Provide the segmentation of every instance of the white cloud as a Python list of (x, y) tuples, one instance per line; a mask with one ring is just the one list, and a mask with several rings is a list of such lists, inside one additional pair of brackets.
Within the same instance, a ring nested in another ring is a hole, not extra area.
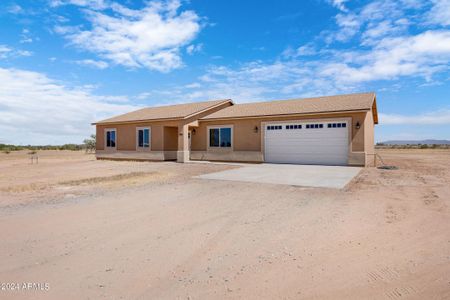
[(90, 89), (66, 86), (40, 73), (25, 70), (0, 68), (0, 113), (0, 139), (13, 143), (30, 144), (43, 144), (79, 143), (93, 132), (93, 128), (89, 123), (114, 115), (130, 111), (139, 107), (124, 103), (117, 103), (117, 97), (99, 96), (94, 95)]
[(76, 61), (77, 64), (82, 65), (93, 67), (99, 69), (105, 69), (109, 66), (107, 62), (94, 60), (90, 59), (84, 59), (86, 60), (82, 60)]
[(186, 47), (186, 51), (189, 55), (193, 55), (194, 53), (202, 51), (203, 47), (203, 45), (201, 42), (200, 44), (194, 45), (193, 44)]
[[(319, 87), (327, 84), (343, 91), (356, 89), (364, 83), (382, 80), (394, 80), (404, 77), (422, 77), (429, 85), (433, 80), (433, 75), (445, 73), (449, 70), (450, 50), (450, 30), (444, 27), (439, 29), (435, 27), (423, 28), (422, 17), (411, 18), (411, 15), (424, 16), (430, 7), (417, 0), (403, 0), (397, 1), (375, 0), (356, 10), (341, 12), (336, 15), (337, 30), (324, 32), (311, 42), (296, 49), (290, 48), (284, 51), (283, 56), (292, 62), (300, 64), (299, 57), (303, 54), (320, 55), (320, 59), (311, 58), (305, 59), (302, 65), (303, 69), (307, 69), (313, 79), (309, 78), (303, 78), (289, 84), (285, 89), (295, 89), (301, 92), (313, 82), (313, 87)], [(430, 10), (430, 14), (439, 6), (441, 14), (446, 14), (446, 5), (448, 1), (436, 1)], [(347, 42), (351, 40), (356, 47), (333, 47), (335, 42)], [(314, 49), (321, 49), (314, 54)], [(320, 45), (324, 41), (327, 46)], [(414, 26), (414, 30), (409, 30)]]
[(6, 58), (12, 51), (13, 50), (9, 47), (4, 45), (0, 45), (0, 58)]
[(379, 116), (381, 124), (390, 125), (450, 125), (450, 109), (445, 109), (437, 111), (430, 112), (418, 115), (412, 115), (386, 114), (380, 113)]
[(291, 47), (289, 47), (282, 52), (282, 56), (288, 58), (293, 58), (301, 56), (309, 56), (313, 55), (318, 54), (318, 51), (317, 51), (312, 43), (308, 43), (295, 49)]
[(418, 87), (432, 85), (444, 79), (437, 77), (448, 72), (450, 67), (450, 29), (432, 27), (427, 30), (422, 28), (410, 30), (410, 26), (421, 26), (421, 18), (410, 18), (408, 14), (430, 8), (419, 1), (411, 0), (392, 1), (376, 0), (355, 11), (340, 12), (336, 18), (338, 31), (327, 33), (333, 35), (332, 41), (340, 40), (345, 41), (355, 37), (359, 38), (360, 44), (354, 48), (320, 44), (323, 35), (297, 48), (288, 48), (281, 54), (280, 59), (273, 61), (256, 61), (245, 63), (233, 68), (223, 65), (217, 65), (209, 68), (191, 84), (174, 87), (167, 91), (154, 93), (156, 98), (158, 94), (164, 99), (171, 99), (193, 101), (211, 98), (231, 97), (237, 101), (254, 101), (265, 99), (299, 97), (361, 91), (366, 89), (367, 84), (385, 80), (384, 88), (398, 89), (399, 80), (406, 77), (420, 79), (424, 82), (418, 82)]
[[(349, 62), (341, 63), (336, 62), (331, 64), (325, 65), (322, 72), (326, 75), (333, 76), (341, 82), (364, 82), (378, 80), (394, 79), (403, 76), (421, 76), (429, 80), (434, 73), (448, 70), (448, 62), (450, 59), (450, 31), (429, 31), (413, 36), (382, 39), (377, 46), (371, 51), (366, 54), (360, 54), (353, 58), (353, 65)], [(358, 65), (354, 68), (355, 63)]]
[(32, 52), (25, 50), (18, 49), (14, 49), (8, 46), (4, 45), (0, 45), (0, 59), (7, 59), (12, 58), (23, 57), (32, 56), (33, 54)]
[(403, 18), (396, 20), (384, 20), (377, 22), (372, 22), (368, 24), (366, 29), (361, 35), (362, 45), (376, 45), (381, 38), (391, 36), (389, 37), (396, 36), (400, 36), (406, 32), (409, 25), (410, 24), (408, 20)]
[(450, 25), (450, 1), (448, 0), (433, 0), (433, 6), (432, 8), (427, 15), (427, 21), (432, 24), (437, 24), (441, 25), (446, 26)]
[(33, 55), (33, 52), (26, 50), (17, 50), (16, 53), (17, 56), (23, 56), (28, 57)]
[[(334, 34), (334, 40), (341, 41), (341, 42), (346, 41), (347, 41), (358, 33), (360, 29), (361, 25), (361, 21), (357, 15), (353, 14), (338, 14), (336, 17), (336, 22), (337, 24), (340, 28), (340, 30)], [(329, 40), (332, 41), (333, 39)]]
[(297, 49), (297, 53), (295, 53), (299, 56), (307, 56), (316, 54), (317, 52), (311, 44), (307, 44), (302, 46)]
[(20, 38), (20, 43), (32, 43), (33, 41), (32, 36), (31, 38), (30, 33), (28, 29), (23, 29), (21, 35), (20, 34), (21, 40)]
[(64, 5), (75, 5), (92, 8), (93, 9), (104, 9), (108, 7), (106, 1), (102, 0), (50, 0), (50, 6), (52, 7), (56, 7)]
[[(381, 39), (377, 45), (366, 51), (330, 50), (320, 52), (320, 58), (305, 60), (297, 55), (287, 56), (287, 59), (270, 62), (256, 61), (244, 64), (237, 68), (232, 68), (220, 65), (211, 67), (203, 74), (198, 77), (198, 81), (182, 87), (173, 88), (164, 98), (180, 99), (184, 97), (190, 101), (212, 98), (230, 97), (238, 101), (259, 101), (263, 99), (323, 95), (364, 90), (364, 84), (382, 80), (393, 80), (405, 77), (412, 77), (421, 78), (431, 84), (433, 75), (448, 71), (450, 56), (450, 31), (427, 31), (415, 36), (397, 37), (388, 37)], [(388, 84), (395, 85), (395, 81)]]
[(418, 9), (423, 6), (414, 0), (402, 0), (398, 1), (382, 0), (376, 0), (369, 3), (361, 8), (351, 11), (348, 10), (339, 12), (335, 17), (338, 30), (327, 33), (326, 40), (328, 44), (336, 41), (341, 42), (347, 42), (355, 37), (359, 37), (363, 40), (363, 44), (376, 44), (376, 39), (381, 37), (394, 35), (406, 32), (409, 26), (412, 22), (409, 15), (405, 12), (408, 9)]
[(19, 14), (24, 12), (24, 11), (20, 5), (14, 4), (10, 6), (7, 10), (9, 13), (14, 14)]
[(450, 58), (450, 31), (428, 31), (414, 36), (382, 39), (377, 46), (370, 51), (354, 53), (343, 52), (339, 55), (351, 54), (348, 61), (340, 61), (338, 60), (320, 64), (319, 68), (321, 75), (331, 77), (342, 83), (349, 82), (353, 83), (380, 80), (394, 79), (403, 76), (420, 76), (429, 80), (434, 73), (440, 72), (448, 70), (448, 62)]
[(86, 9), (87, 17), (91, 24), (91, 30), (84, 30), (77, 27), (60, 26), (55, 28), (56, 32), (63, 34), (72, 44), (82, 49), (99, 54), (102, 58), (112, 61), (113, 63), (133, 68), (145, 68), (165, 72), (181, 67), (182, 63), (180, 48), (191, 43), (201, 29), (200, 19), (195, 12), (191, 11), (178, 12), (180, 5), (179, 1), (174, 0), (165, 2), (149, 2), (142, 10), (133, 10), (116, 3), (110, 6), (115, 13), (114, 15), (108, 15), (107, 13)]
[[(292, 62), (283, 62), (279, 61), (269, 64), (257, 61), (245, 64), (236, 69), (232, 69), (224, 66), (212, 66), (202, 75), (198, 77), (198, 81), (182, 86), (176, 86), (163, 90), (153, 90), (154, 95), (153, 98), (160, 101), (170, 99), (176, 102), (197, 101), (209, 99), (231, 98), (237, 102), (242, 102), (261, 101), (265, 99), (282, 98), (294, 96), (299, 96), (298, 91), (288, 91), (283, 89), (300, 78), (309, 78), (308, 70), (303, 68), (299, 64)], [(318, 89), (317, 93), (327, 93), (327, 89)]]
[(347, 11), (347, 9), (344, 4), (344, 3), (348, 1), (346, 0), (331, 0), (331, 4), (338, 9), (342, 11)]
[(21, 39), (20, 42), (21, 43), (32, 43), (33, 41), (33, 39), (29, 37), (25, 37)]
[(135, 98), (139, 100), (144, 100), (148, 99), (151, 95), (151, 93), (149, 92), (144, 92), (139, 94), (135, 97)]
[(194, 83), (188, 84), (183, 87), (190, 89), (200, 88), (202, 85), (200, 83), (196, 82)]

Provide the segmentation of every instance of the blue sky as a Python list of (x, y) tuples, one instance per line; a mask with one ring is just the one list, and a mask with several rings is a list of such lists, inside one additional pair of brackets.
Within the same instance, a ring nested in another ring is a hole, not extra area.
[(81, 141), (94, 131), (91, 122), (141, 107), (225, 98), (231, 98), (238, 103), (370, 91), (376, 91), (381, 124), (376, 127), (376, 140), (433, 138), (450, 140), (450, 0), (354, 1), (350, 0), (260, 1), (119, 1), (97, 0), (58, 0), (16, 1), (3, 0), (0, 10), (0, 142), (22, 144), (57, 144)]

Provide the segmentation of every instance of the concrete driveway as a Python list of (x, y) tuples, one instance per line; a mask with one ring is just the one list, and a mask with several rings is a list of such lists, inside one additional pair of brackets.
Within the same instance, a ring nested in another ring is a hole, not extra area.
[(197, 176), (196, 178), (219, 180), (224, 180), (250, 182), (260, 183), (279, 184), (299, 186), (309, 187), (342, 188), (348, 183), (360, 172), (361, 168), (357, 167), (339, 166), (300, 165), (280, 164), (250, 164), (236, 169), (228, 170)]

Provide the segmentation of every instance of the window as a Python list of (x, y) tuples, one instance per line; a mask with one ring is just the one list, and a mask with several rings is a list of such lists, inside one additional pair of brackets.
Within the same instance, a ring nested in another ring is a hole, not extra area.
[(116, 130), (114, 129), (107, 129), (106, 132), (106, 147), (111, 148), (115, 148), (116, 146)]
[[(282, 125), (277, 125), (273, 126), (267, 126), (267, 130), (281, 130), (283, 128)], [(286, 129), (288, 129), (288, 126), (286, 126)]]
[(295, 125), (285, 125), (285, 129), (289, 130), (296, 129), (301, 129), (302, 127), (302, 125), (297, 125), (297, 124)]
[(219, 128), (210, 128), (209, 131), (209, 147), (214, 147), (227, 148), (231, 147), (232, 143), (232, 134), (231, 127), (223, 127)]
[(137, 128), (137, 147), (142, 148), (149, 148), (150, 146), (150, 128)]
[(306, 124), (306, 129), (316, 129), (323, 128), (323, 124)]
[(346, 123), (331, 123), (327, 124), (327, 127), (330, 128), (346, 128)]

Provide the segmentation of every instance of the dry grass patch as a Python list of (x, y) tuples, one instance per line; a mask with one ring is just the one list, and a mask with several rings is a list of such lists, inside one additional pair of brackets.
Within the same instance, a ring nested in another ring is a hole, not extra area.
[(0, 188), (1, 193), (2, 192), (13, 193), (20, 193), (34, 191), (40, 191), (45, 190), (51, 187), (51, 185), (43, 183), (29, 183), (31, 184), (17, 185)]
[(86, 185), (97, 184), (114, 182), (130, 180), (137, 179), (144, 179), (149, 180), (156, 179), (160, 179), (167, 176), (168, 174), (157, 172), (130, 172), (132, 173), (121, 174), (109, 176), (105, 176), (88, 178), (82, 179), (59, 182), (60, 185), (71, 185), (69, 186)]
[(120, 184), (120, 186), (127, 185), (136, 185), (148, 182), (167, 179), (172, 176), (171, 174), (158, 172), (130, 172), (132, 173), (119, 174), (115, 175), (94, 177), (72, 180), (63, 181), (52, 184), (42, 183), (34, 183), (21, 185), (17, 185), (0, 188), (0, 191), (10, 193), (19, 193), (41, 191), (60, 186), (70, 186), (74, 187), (79, 186), (108, 185), (108, 186)]

